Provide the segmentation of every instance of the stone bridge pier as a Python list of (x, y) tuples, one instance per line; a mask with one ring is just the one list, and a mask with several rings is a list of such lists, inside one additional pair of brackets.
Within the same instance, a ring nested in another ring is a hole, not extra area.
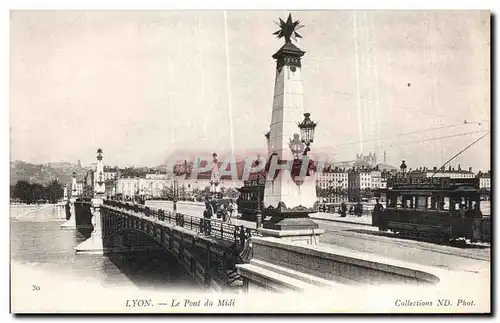
[(67, 220), (68, 218), (67, 212), (66, 207), (67, 209), (68, 202), (67, 200), (63, 200), (63, 201), (56, 204), (55, 207), (56, 214), (58, 219), (60, 220), (65, 219)]
[(75, 248), (76, 253), (103, 254), (107, 251), (104, 247), (103, 242), (103, 235), (101, 223), (102, 218), (101, 211), (101, 207), (103, 204), (103, 198), (94, 198), (89, 202), (85, 203), (81, 203), (81, 209), (79, 213), (82, 215), (75, 217), (81, 221), (77, 227), (81, 230), (86, 230), (90, 231), (90, 237)]
[[(73, 173), (71, 188), (71, 196), (68, 201), (67, 199), (66, 214), (66, 219), (67, 221), (61, 225), (62, 230), (63, 229), (75, 229), (77, 228), (76, 217), (75, 204), (78, 198), (76, 187), (77, 185), (76, 177), (76, 173), (74, 171)], [(65, 189), (65, 201), (66, 199), (66, 187)]]

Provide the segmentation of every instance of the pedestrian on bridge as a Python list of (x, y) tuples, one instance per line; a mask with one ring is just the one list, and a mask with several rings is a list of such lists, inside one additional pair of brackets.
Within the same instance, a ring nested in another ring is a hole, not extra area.
[(233, 199), (230, 199), (226, 208), (228, 216), (227, 217), (227, 223), (231, 224), (231, 219), (235, 212), (237, 207)]
[(211, 204), (207, 199), (205, 203), (205, 208), (203, 216), (204, 217), (203, 222), (203, 230), (204, 234), (209, 235), (211, 234), (211, 219), (213, 215), (214, 211), (214, 210)]
[(361, 217), (363, 214), (363, 206), (359, 200), (355, 207), (354, 212), (356, 216)]
[(382, 211), (384, 210), (383, 205), (380, 203), (378, 198), (377, 197), (376, 202), (374, 209), (375, 212)]
[(343, 201), (341, 204), (340, 210), (341, 209), (340, 211), (341, 217), (346, 217), (347, 213), (346, 215), (347, 211), (347, 207), (345, 203)]

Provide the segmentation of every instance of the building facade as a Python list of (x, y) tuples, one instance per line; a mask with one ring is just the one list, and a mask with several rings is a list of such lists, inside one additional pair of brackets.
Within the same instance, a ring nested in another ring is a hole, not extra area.
[(348, 200), (352, 202), (359, 201), (365, 199), (371, 199), (373, 196), (373, 191), (377, 189), (386, 187), (387, 178), (382, 176), (382, 172), (377, 168), (372, 168), (364, 167), (362, 168), (353, 168), (348, 171)]
[[(141, 195), (148, 199), (155, 199), (166, 198), (173, 189), (175, 181), (179, 194), (178, 198), (185, 199), (192, 199), (195, 192), (203, 191), (210, 188), (210, 178), (194, 178), (194, 179), (184, 176), (171, 177), (165, 174), (156, 176), (158, 174), (149, 174), (143, 177), (122, 177), (116, 180), (115, 193), (114, 195), (120, 195), (126, 199), (132, 199), (136, 194)], [(219, 187), (224, 190), (232, 186), (235, 181), (237, 186), (241, 180), (233, 181), (226, 179), (221, 179), (219, 183)]]
[(347, 191), (349, 186), (348, 177), (348, 173), (345, 169), (336, 167), (327, 167), (322, 172), (318, 172), (315, 174), (316, 178), (316, 184), (318, 196), (320, 202), (331, 203), (339, 203), (347, 201)]
[(488, 173), (479, 172), (477, 176), (479, 179), (479, 188), (482, 189), (490, 190), (491, 186), (491, 171), (486, 172)]
[(457, 169), (453, 167), (449, 166), (449, 168), (441, 167), (438, 171), (437, 167), (430, 169), (426, 167), (422, 167), (418, 169), (414, 170), (409, 169), (408, 176), (413, 177), (423, 177), (425, 178), (436, 177), (440, 178), (445, 177), (453, 179), (457, 179), (461, 178), (465, 179), (470, 178), (474, 178), (476, 175), (472, 171), (471, 167), (467, 170), (462, 170), (459, 165)]

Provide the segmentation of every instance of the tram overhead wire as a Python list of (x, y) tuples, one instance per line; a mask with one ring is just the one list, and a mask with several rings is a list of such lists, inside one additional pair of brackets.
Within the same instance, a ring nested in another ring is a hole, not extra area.
[[(483, 122), (488, 120), (478, 120), (474, 121), (467, 121), (465, 124), (463, 121), (459, 123), (437, 127), (426, 129), (405, 133), (397, 134), (393, 136), (386, 136), (360, 141), (346, 143), (333, 146), (328, 146), (330, 148), (335, 148), (348, 147), (348, 146), (377, 141), (383, 139), (387, 139), (396, 138), (424, 133), (437, 130), (467, 125), (482, 125), (482, 121)], [(407, 143), (418, 143), (418, 142), (441, 139), (456, 137), (463, 135), (478, 133), (490, 130), (479, 130), (481, 131), (468, 132), (455, 135), (438, 137), (409, 142)], [(408, 144), (406, 143), (393, 143), (395, 144), (383, 145), (378, 148), (384, 148)], [(326, 146), (320, 146), (315, 149), (321, 148), (325, 148)]]
[(471, 147), (485, 137), (490, 134), (490, 131), (488, 131), (488, 132), (480, 137), (470, 144), (465, 148), (451, 158), (447, 161), (439, 168), (432, 174), (431, 178), (435, 176), (439, 170), (455, 158)]

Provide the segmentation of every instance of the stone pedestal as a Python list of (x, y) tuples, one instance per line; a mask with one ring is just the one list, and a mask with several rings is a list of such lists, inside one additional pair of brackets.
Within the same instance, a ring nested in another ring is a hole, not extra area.
[(310, 229), (308, 230), (313, 230), (319, 228), (318, 224), (308, 217), (308, 214), (303, 214), (299, 217), (285, 217), (282, 215), (278, 215), (272, 216), (270, 220), (265, 222), (263, 225), (264, 229), (287, 231), (305, 230)]
[(70, 206), (70, 219), (61, 225), (61, 228), (64, 229), (76, 229), (76, 215), (75, 204), (76, 198), (71, 198), (69, 202)]
[(249, 263), (236, 265), (238, 272), (243, 278), (248, 291), (257, 290), (265, 290), (275, 292), (298, 291), (304, 291), (317, 288), (328, 289), (338, 292), (343, 289), (348, 290), (349, 285), (421, 285), (425, 286), (437, 284), (440, 280), (439, 275), (429, 271), (426, 267), (384, 259), (374, 255), (335, 249), (330, 247), (322, 247), (296, 243), (288, 243), (286, 239), (269, 237), (259, 238), (251, 237), (253, 255)]
[(276, 230), (263, 228), (258, 230), (265, 237), (271, 237), (279, 239), (279, 241), (283, 243), (298, 244), (302, 244), (314, 246), (319, 246), (319, 236), (325, 231), (320, 229), (308, 228), (300, 229)]
[(101, 217), (101, 207), (103, 203), (103, 198), (93, 198), (92, 201), (92, 219), (93, 231), (90, 237), (85, 241), (79, 244), (75, 249), (76, 253), (95, 254), (103, 254), (107, 251), (103, 244), (102, 234)]
[(58, 202), (55, 206), (58, 220), (65, 220), (66, 216), (65, 208), (66, 206), (67, 201), (60, 201), (62, 202)]

